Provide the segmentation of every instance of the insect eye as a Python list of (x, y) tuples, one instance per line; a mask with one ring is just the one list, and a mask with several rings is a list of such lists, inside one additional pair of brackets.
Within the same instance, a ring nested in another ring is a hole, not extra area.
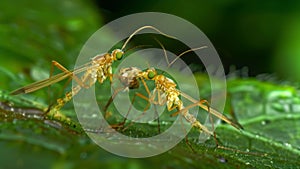
[(155, 74), (155, 72), (151, 71), (149, 72), (148, 73), (148, 78), (150, 79), (154, 78)]
[(117, 60), (121, 60), (123, 56), (123, 52), (119, 51), (120, 52), (116, 52), (116, 58)]

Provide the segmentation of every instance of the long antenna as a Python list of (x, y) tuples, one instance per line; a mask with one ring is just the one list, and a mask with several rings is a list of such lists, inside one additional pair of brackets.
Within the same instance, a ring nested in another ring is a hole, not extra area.
[[(162, 43), (156, 38), (154, 36), (154, 40), (160, 45), (164, 52), (164, 54), (167, 64), (169, 65), (169, 60), (167, 56), (166, 50)], [(168, 66), (168, 67), (169, 67), (169, 66)]]
[(168, 68), (170, 66), (177, 61), (180, 57), (189, 52), (200, 50), (206, 48), (208, 48), (208, 46), (201, 46), (203, 47), (199, 47), (187, 50), (178, 55), (170, 64), (169, 62)]
[(176, 37), (166, 34), (160, 31), (160, 30), (153, 26), (148, 25), (146, 26), (141, 27), (133, 32), (125, 42), (122, 47), (121, 50), (122, 50), (126, 47), (127, 43), (131, 40), (134, 35), (142, 30), (147, 29), (152, 29), (156, 31), (162, 35), (163, 35), (170, 38), (174, 39), (178, 39)]

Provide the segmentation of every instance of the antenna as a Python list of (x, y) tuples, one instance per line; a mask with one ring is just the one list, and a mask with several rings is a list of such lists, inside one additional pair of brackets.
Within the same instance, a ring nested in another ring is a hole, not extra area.
[(146, 26), (141, 27), (133, 32), (125, 42), (122, 47), (121, 50), (122, 50), (126, 47), (127, 43), (131, 40), (134, 35), (141, 31), (145, 29), (152, 29), (156, 31), (162, 35), (163, 35), (170, 38), (174, 39), (178, 39), (176, 37), (166, 34), (160, 31), (160, 30), (153, 26), (148, 25)]

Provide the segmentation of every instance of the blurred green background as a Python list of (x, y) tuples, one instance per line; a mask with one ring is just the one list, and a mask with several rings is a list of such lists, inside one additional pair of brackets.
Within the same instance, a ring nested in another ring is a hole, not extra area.
[[(138, 12), (165, 12), (184, 18), (199, 27), (207, 36), (216, 48), (223, 63), (227, 74), (233, 73), (234, 69), (242, 71), (252, 77), (263, 75), (274, 77), (284, 81), (288, 80), (298, 82), (300, 77), (300, 1), (241, 1), (236, 0), (212, 1), (195, 0), (187, 1), (159, 1), (155, 0), (143, 1), (136, 1), (64, 0), (33, 0), (29, 1), (21, 0), (14, 1), (2, 0), (0, 4), (0, 91), (1, 101), (14, 102), (13, 106), (22, 101), (7, 95), (3, 91), (8, 92), (37, 80), (48, 78), (51, 60), (58, 61), (67, 68), (71, 69), (83, 44), (102, 25), (122, 16)], [(255, 151), (264, 151), (272, 154), (268, 158), (246, 155), (236, 154), (213, 149), (214, 143), (212, 139), (207, 144), (201, 145), (193, 143), (199, 151), (195, 154), (187, 147), (184, 141), (177, 147), (159, 156), (145, 159), (129, 159), (113, 155), (100, 148), (84, 135), (72, 133), (67, 126), (67, 130), (55, 128), (44, 121), (19, 116), (5, 111), (0, 113), (0, 168), (26, 168), (30, 167), (41, 168), (83, 168), (88, 167), (95, 168), (99, 167), (112, 168), (150, 168), (154, 165), (163, 168), (246, 168), (258, 166), (281, 167), (286, 166), (286, 168), (299, 166), (299, 122), (299, 96), (294, 87), (285, 87), (267, 84), (252, 80), (246, 81), (229, 82), (229, 91), (238, 96), (234, 101), (238, 105), (236, 109), (250, 114), (242, 114), (242, 120), (250, 134), (242, 134), (225, 126), (221, 127), (219, 135), (229, 147), (245, 150), (251, 144)], [(46, 107), (49, 96), (45, 89), (30, 95), (25, 95), (24, 98), (35, 101)], [(64, 107), (64, 113), (75, 118), (74, 112)], [(271, 116), (266, 112), (268, 105), (275, 107)], [(204, 82), (208, 80), (197, 75), (199, 82)], [(257, 134), (269, 139), (264, 140), (256, 138)], [(193, 132), (191, 138), (197, 139), (197, 135)], [(266, 128), (262, 128), (264, 124), (271, 123)], [(287, 134), (283, 139), (282, 133)], [(50, 96), (51, 99), (59, 96)]]
[[(80, 5), (76, 6), (77, 2), (63, 1), (53, 9), (48, 8), (41, 2), (32, 1), (28, 2), (19, 0), (14, 4), (5, 0), (1, 2), (1, 33), (1, 58), (0, 66), (16, 73), (28, 70), (33, 65), (50, 63), (51, 60), (57, 60), (67, 67), (73, 64), (81, 46), (89, 36), (102, 25), (122, 16), (138, 12), (146, 12), (150, 11), (170, 13), (186, 19), (197, 26), (206, 34), (213, 44), (218, 52), (227, 73), (234, 69), (239, 70), (246, 67), (250, 76), (254, 76), (265, 73), (269, 74), (273, 74), (280, 79), (297, 81), (300, 80), (300, 20), (300, 1), (257, 1), (259, 0), (249, 1), (230, 0), (222, 1), (203, 1), (199, 0), (185, 1), (160, 1), (156, 0), (144, 1), (131, 0), (127, 1), (104, 1), (96, 0), (84, 2), (80, 2)], [(15, 58), (11, 57), (5, 59), (5, 54), (13, 52), (13, 48), (19, 48)], [(38, 48), (48, 48), (47, 53), (36, 50)], [(43, 42), (46, 38), (50, 40), (47, 42)], [(89, 9), (84, 8), (88, 3)], [(27, 49), (32, 51), (32, 53), (28, 53)], [(17, 64), (16, 59), (21, 62)], [(64, 12), (64, 7), (68, 10)], [(58, 2), (52, 2), (53, 5)], [(40, 24), (33, 24), (37, 22)]]
[(300, 80), (300, 2), (295, 0), (281, 1), (270, 1), (272, 0), (262, 1), (257, 0), (249, 1), (234, 0), (214, 1), (208, 1), (198, 0), (186, 1), (182, 0), (176, 1), (167, 0), (163, 1), (156, 0), (146, 1), (129, 1), (96, 1), (103, 17), (103, 21), (106, 22), (131, 13), (150, 11), (164, 12), (176, 15), (185, 19), (194, 24), (204, 32), (214, 45), (220, 56), (227, 73), (232, 65), (238, 69), (245, 67), (249, 68), (249, 75), (254, 76), (264, 73), (273, 74), (282, 79)]

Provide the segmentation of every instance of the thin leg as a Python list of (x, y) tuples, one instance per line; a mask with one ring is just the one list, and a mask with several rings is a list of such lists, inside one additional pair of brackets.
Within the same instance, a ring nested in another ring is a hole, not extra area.
[[(154, 90), (153, 94), (152, 95), (151, 97), (150, 94), (150, 93), (149, 89), (146, 83), (143, 78), (141, 80), (148, 94), (148, 96), (150, 96), (150, 99), (149, 99), (143, 95), (141, 94), (139, 94), (139, 97), (143, 98), (144, 100), (148, 101), (149, 104), (148, 104), (150, 107), (150, 103), (153, 103), (156, 115), (157, 115), (158, 129), (159, 134), (160, 132), (160, 123), (158, 113), (156, 107), (157, 103), (158, 105), (162, 105), (166, 103), (166, 100), (163, 101), (165, 102), (161, 102), (161, 96), (159, 91), (158, 90)], [(157, 92), (158, 102), (155, 101), (156, 95)], [(146, 110), (148, 109), (143, 109)]]
[(64, 119), (65, 122), (69, 123), (72, 121), (68, 117), (64, 115), (57, 111), (61, 109), (62, 105), (63, 106), (72, 99), (72, 97), (78, 93), (80, 91), (81, 87), (78, 85), (74, 87), (73, 87), (71, 91), (66, 93), (65, 97), (57, 99), (57, 104), (51, 109), (45, 113), (48, 117), (61, 120)]
[[(142, 114), (138, 116), (135, 120), (137, 120), (143, 116), (146, 111), (149, 107), (152, 102), (153, 99), (154, 101), (155, 95), (154, 93), (154, 98), (149, 99), (149, 98), (140, 93), (135, 93), (135, 94), (132, 100), (132, 104), (131, 104), (129, 109), (124, 120), (121, 124), (122, 125), (124, 125), (127, 119), (126, 117), (127, 117), (132, 108), (132, 106), (135, 100), (136, 96), (140, 97), (142, 99), (146, 100), (148, 103), (144, 109)], [(141, 80), (148, 95), (149, 97), (150, 95), (150, 91), (146, 83), (143, 78), (139, 79)], [(109, 102), (106, 107), (106, 110), (107, 108), (112, 101), (113, 100), (112, 96)], [(158, 130), (160, 134), (160, 128), (159, 117), (158, 119)], [(134, 123), (130, 123), (127, 127), (122, 130), (125, 130)], [(156, 110), (156, 106), (155, 108), (155, 112), (158, 116), (158, 114)]]
[[(165, 103), (166, 105), (167, 100), (166, 99), (162, 99), (161, 93), (160, 90), (156, 90), (156, 88), (153, 93), (153, 94), (150, 95), (150, 99), (149, 99), (151, 103), (154, 103), (152, 104), (163, 106)], [(171, 111), (175, 108), (177, 107), (173, 107), (170, 109), (167, 110), (170, 111)], [(154, 99), (158, 98), (157, 99), (157, 100)]]
[[(166, 102), (166, 100), (162, 101), (161, 100), (161, 96), (159, 90), (156, 90), (156, 88), (151, 96), (151, 94), (148, 86), (143, 78), (141, 78), (141, 80), (143, 84), (143, 85), (145, 88), (149, 97), (151, 98), (149, 99), (147, 98), (148, 101), (154, 104), (161, 105), (165, 104)], [(156, 96), (158, 97), (158, 101), (155, 101)], [(146, 97), (144, 96), (143, 96), (144, 98)], [(156, 94), (157, 92), (157, 96)]]
[(109, 100), (105, 106), (103, 111), (106, 112), (108, 108), (118, 93), (125, 89), (125, 87), (121, 88), (118, 88), (118, 89), (114, 91), (113, 95), (111, 96)]
[(148, 95), (149, 97), (150, 95), (150, 91), (146, 83), (142, 77), (141, 80), (145, 88)]
[(196, 119), (193, 115), (188, 112), (189, 109), (193, 107), (198, 106), (199, 104), (203, 105), (202, 104), (208, 101), (204, 100), (200, 100), (199, 102), (192, 104), (187, 107), (180, 110), (172, 114), (171, 116), (176, 116), (174, 115), (182, 114), (188, 122), (190, 122), (193, 126), (197, 128), (201, 131), (203, 131), (211, 135), (215, 135), (210, 131)]
[[(204, 103), (208, 104), (209, 103), (205, 100), (198, 101), (185, 94), (181, 92), (181, 95), (186, 98), (192, 102), (194, 103), (190, 105), (185, 108), (185, 109), (179, 111), (184, 111), (185, 111), (193, 107), (198, 106), (207, 111), (208, 111), (208, 106), (204, 104)], [(240, 130), (240, 129), (244, 129), (243, 128), (240, 124), (236, 123), (235, 123), (229, 119), (225, 116), (220, 113), (212, 108), (209, 108), (209, 113), (210, 113), (216, 117), (224, 121), (234, 127)], [(181, 112), (177, 112), (179, 113)]]
[(59, 63), (56, 61), (52, 61), (51, 71), (50, 74), (50, 78), (52, 75), (54, 70), (54, 66), (56, 67), (67, 74), (70, 74), (70, 77), (74, 78), (74, 79), (80, 86), (85, 88), (87, 87), (79, 77), (78, 77), (74, 74)]
[(230, 105), (230, 109), (229, 113), (231, 117), (235, 123), (238, 123), (238, 121), (237, 117), (233, 108), (232, 101), (231, 102), (232, 98), (230, 93), (227, 93), (227, 98), (229, 99), (225, 99), (229, 102), (228, 103), (227, 105)]
[(204, 103), (207, 105), (209, 114), (209, 117), (212, 127), (213, 134), (216, 145), (218, 148), (219, 144), (216, 136), (216, 133), (214, 129), (216, 129), (214, 127), (214, 123), (212, 115), (210, 112), (210, 108), (209, 104), (207, 100), (203, 100), (203, 104)]
[[(72, 73), (59, 63), (56, 61), (52, 60), (49, 74), (49, 78), (51, 78), (53, 76), (54, 68), (55, 67), (56, 67), (62, 71), (70, 75), (69, 79), (68, 80), (64, 85), (62, 89), (59, 93), (61, 94), (63, 90), (70, 81), (72, 78)], [(49, 85), (48, 90), (48, 95), (49, 105), (47, 110), (46, 111), (47, 114), (51, 109), (52, 104), (53, 105), (50, 100), (51, 100), (50, 97), (51, 89), (51, 85)]]
[[(52, 76), (54, 67), (52, 66), (54, 66), (61, 70), (65, 73), (70, 75), (71, 78), (69, 79), (73, 78), (78, 84), (77, 86), (73, 87), (71, 91), (66, 93), (65, 97), (57, 99), (57, 103), (56, 106), (54, 106), (53, 110), (57, 112), (62, 107), (73, 98), (73, 96), (77, 94), (81, 89), (82, 87), (86, 88), (91, 87), (84, 84), (89, 78), (90, 77), (88, 72), (86, 72), (82, 78), (82, 80), (78, 77), (72, 72), (68, 70), (56, 61), (52, 61), (52, 65), (51, 69), (50, 76)], [(49, 110), (49, 112), (53, 109)], [(71, 80), (67, 81), (70, 82), (70, 81)]]
[[(53, 77), (54, 67), (56, 67), (63, 72), (70, 75), (70, 77), (66, 83), (64, 85), (60, 93), (62, 93), (63, 89), (65, 89), (67, 85), (67, 83), (68, 85), (73, 77), (75, 79), (77, 83), (82, 85), (83, 83), (79, 78), (70, 71), (67, 69), (62, 65), (56, 61), (53, 60), (51, 64), (50, 72), (49, 74), (49, 78)], [(55, 109), (58, 109), (63, 106), (63, 102), (66, 103), (68, 99), (65, 98), (69, 98), (71, 94), (69, 92), (69, 94), (67, 93), (64, 99), (58, 99), (57, 102), (57, 106), (56, 104)], [(52, 105), (49, 101), (49, 106), (46, 112), (47, 114), (51, 109), (51, 105)], [(48, 96), (50, 96), (51, 88), (50, 90), (51, 84), (48, 89)], [(61, 101), (64, 100), (66, 101)], [(50, 102), (50, 99), (49, 100)]]
[[(139, 97), (147, 101), (148, 101), (148, 103), (144, 109), (142, 114), (140, 115), (136, 118), (133, 120), (137, 120), (139, 119), (144, 115), (146, 111), (149, 107), (150, 106), (150, 102), (149, 98), (148, 98), (142, 94), (140, 93), (135, 93), (135, 94), (132, 100), (132, 104), (131, 104), (129, 109), (127, 113), (127, 116), (131, 110), (131, 109), (136, 97)], [(154, 106), (155, 110), (155, 114), (157, 115), (158, 123), (158, 131), (160, 134), (160, 123), (158, 113), (155, 105), (154, 104), (155, 108)], [(132, 125), (133, 125), (133, 122), (130, 123), (130, 124), (126, 126), (123, 130), (124, 131)], [(125, 121), (124, 122), (125, 124)]]
[[(194, 117), (188, 113), (184, 114), (190, 117), (186, 118), (186, 119), (190, 119), (190, 121), (191, 121), (195, 120), (192, 126), (196, 126), (196, 127), (201, 129), (207, 133), (215, 137), (213, 138), (215, 139), (217, 148), (221, 149), (228, 150), (235, 152), (246, 154), (250, 154), (260, 156), (265, 156), (268, 154), (264, 154), (252, 152), (246, 152), (239, 150), (222, 146), (220, 146), (217, 140), (215, 132), (212, 133), (204, 126), (198, 121), (195, 121), (197, 120), (192, 118)], [(208, 104), (207, 100), (201, 100), (197, 102), (188, 106), (185, 108), (175, 113), (179, 113), (189, 111), (187, 110), (193, 107), (198, 106), (202, 108), (204, 107), (204, 104)], [(219, 112), (213, 112), (212, 114), (212, 111), (217, 111), (213, 109), (212, 109), (207, 105), (205, 106), (207, 107), (203, 109), (207, 110), (210, 114), (214, 115), (223, 120), (220, 115), (217, 115), (215, 114)], [(228, 119), (224, 116), (228, 121), (230, 119)], [(239, 126), (235, 126), (233, 127), (237, 127)], [(229, 123), (230, 125), (232, 124), (230, 123)], [(238, 129), (240, 129), (239, 127)]]
[(156, 105), (154, 105), (155, 112), (156, 118), (157, 116), (158, 129), (158, 133), (160, 133), (160, 124), (159, 115), (157, 111)]
[[(136, 93), (133, 97), (131, 103), (132, 101), (132, 103), (129, 108), (124, 118), (123, 122), (119, 123), (115, 125), (111, 125), (112, 128), (120, 128), (124, 127), (124, 125), (126, 122), (128, 116), (132, 108), (133, 102), (135, 101), (135, 97), (138, 95)], [(124, 131), (127, 127), (122, 130)]]
[[(145, 111), (149, 108), (150, 104), (149, 99), (145, 96), (139, 93), (135, 93), (134, 97), (133, 95), (132, 103), (129, 108), (128, 113), (127, 111), (126, 117), (127, 117), (132, 108), (133, 104), (135, 100), (136, 95), (137, 96), (147, 101), (148, 101), (148, 103), (145, 108), (144, 107), (143, 113), (133, 120), (137, 120), (139, 119), (144, 115)], [(124, 131), (133, 124), (133, 122), (131, 123), (122, 130)], [(123, 124), (125, 124), (125, 121), (128, 119), (126, 118), (125, 118)]]
[(182, 119), (182, 116), (180, 116), (180, 121), (182, 125), (181, 124), (182, 128), (183, 132), (184, 130), (185, 136), (185, 141), (186, 143), (195, 154), (195, 151), (192, 146), (188, 139), (188, 134), (183, 126), (184, 126)]
[(73, 86), (72, 90), (66, 93), (65, 97), (57, 99), (57, 103), (56, 106), (54, 106), (53, 110), (56, 111), (60, 110), (61, 108), (62, 107), (74, 97), (72, 96), (75, 96), (82, 88), (78, 85), (74, 87)]
[(207, 110), (209, 114), (209, 118), (212, 126), (213, 135), (217, 148), (219, 145), (216, 135), (216, 132), (214, 130), (214, 123), (212, 115), (210, 112), (210, 106), (208, 101), (206, 100), (200, 100), (199, 104), (200, 103), (201, 104), (205, 104), (207, 108)]

